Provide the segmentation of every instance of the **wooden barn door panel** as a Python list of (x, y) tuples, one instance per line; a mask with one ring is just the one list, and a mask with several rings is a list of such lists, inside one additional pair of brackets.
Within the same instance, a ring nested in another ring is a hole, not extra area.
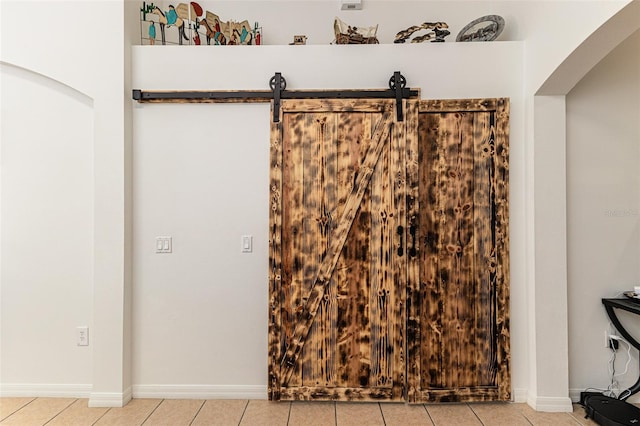
[(350, 400), (471, 401), (510, 399), (508, 287), (509, 271), (508, 244), (508, 102), (505, 98), (457, 101), (405, 101), (405, 121), (396, 122), (393, 100), (331, 100), (283, 101), (279, 123), (272, 123), (271, 160), (269, 399)]
[(396, 122), (394, 101), (378, 100), (308, 100), (282, 102), (279, 123), (272, 123), (271, 160), (271, 190), (269, 398), (273, 400), (309, 399), (320, 400), (395, 400), (403, 398), (405, 386), (404, 341), (406, 285), (406, 122)]
[(419, 150), (417, 218), (419, 246), (417, 257), (409, 262), (409, 276), (419, 278), (410, 280), (409, 337), (409, 401), (474, 401), (510, 399), (508, 290), (509, 276), (508, 235), (508, 121), (509, 105), (506, 99), (455, 101), (421, 101), (418, 130)]

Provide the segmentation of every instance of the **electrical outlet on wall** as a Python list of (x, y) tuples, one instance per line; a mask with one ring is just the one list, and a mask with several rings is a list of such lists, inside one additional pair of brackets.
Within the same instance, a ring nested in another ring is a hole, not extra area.
[(88, 332), (88, 326), (78, 326), (76, 330), (77, 332), (77, 346), (87, 346), (89, 345)]
[(618, 349), (619, 345), (619, 344), (618, 340), (611, 338), (609, 340), (609, 348), (615, 351)]
[(608, 348), (613, 350), (617, 350), (619, 346), (619, 342), (620, 336), (618, 336), (612, 333), (608, 330), (605, 330), (605, 348)]

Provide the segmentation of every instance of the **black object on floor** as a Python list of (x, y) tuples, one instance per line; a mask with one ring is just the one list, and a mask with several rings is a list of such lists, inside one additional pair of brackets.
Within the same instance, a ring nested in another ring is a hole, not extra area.
[(584, 406), (586, 413), (586, 417), (592, 419), (601, 426), (640, 426), (640, 408), (621, 400), (590, 392), (582, 392), (580, 403)]

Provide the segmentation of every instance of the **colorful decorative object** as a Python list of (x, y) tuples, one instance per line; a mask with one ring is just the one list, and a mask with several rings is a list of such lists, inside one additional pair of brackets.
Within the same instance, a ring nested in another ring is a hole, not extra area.
[[(179, 3), (176, 7), (169, 5), (167, 10), (162, 10), (152, 3), (143, 2), (141, 9), (141, 32), (143, 45), (147, 39), (149, 44), (155, 44), (156, 34), (156, 23), (160, 25), (161, 41), (163, 45), (168, 43), (164, 28), (174, 26), (178, 28), (178, 40), (169, 40), (169, 43), (183, 44), (183, 40), (188, 41), (192, 44), (201, 45), (201, 35), (205, 37), (207, 44), (222, 45), (242, 45), (261, 44), (261, 35), (262, 29), (257, 22), (252, 26), (248, 20), (238, 22), (230, 21), (224, 22), (215, 14), (209, 11), (205, 11), (197, 2)], [(186, 31), (187, 24), (191, 37), (190, 41)]]
[(152, 21), (149, 26), (148, 30), (149, 40), (151, 45), (153, 45), (155, 44), (156, 32), (155, 23)]
[(488, 41), (493, 41), (500, 35), (504, 28), (505, 22), (501, 16), (497, 15), (487, 15), (474, 20), (465, 26), (459, 33), (456, 38), (456, 42)]
[(254, 27), (254, 31), (253, 29), (254, 35), (254, 39), (255, 45), (261, 45), (262, 41), (262, 37), (261, 32), (262, 34), (262, 29), (263, 28), (259, 27), (258, 22), (255, 22)]
[(230, 37), (229, 22), (222, 22), (219, 17), (215, 14), (211, 12), (207, 11), (206, 14), (206, 22), (212, 27), (214, 31), (214, 35), (213, 40), (215, 45), (226, 45), (228, 40)]
[(178, 39), (179, 44), (183, 44), (183, 38), (188, 41), (189, 40), (185, 34), (184, 21), (183, 19), (179, 17), (177, 12), (173, 5), (170, 5), (168, 10), (163, 12), (161, 9), (156, 6), (151, 12), (159, 17), (158, 21), (160, 24), (160, 28), (162, 44), (166, 44), (165, 31), (165, 26), (170, 26), (175, 25), (178, 29), (179, 34)]
[(203, 10), (201, 6), (196, 2), (191, 2), (190, 4), (192, 8), (193, 11), (197, 17), (201, 17), (203, 13)]
[(206, 18), (199, 22), (204, 26), (206, 30), (206, 38), (208, 46), (212, 40), (215, 45), (227, 45), (227, 38), (224, 34), (227, 30), (228, 25), (225, 23), (224, 28), (217, 14), (207, 11), (206, 14)]
[(336, 44), (378, 44), (377, 33), (378, 25), (367, 27), (357, 27), (348, 25), (337, 17), (334, 19), (334, 26), (335, 40)]
[(240, 22), (236, 22), (230, 21), (229, 25), (231, 33), (229, 40), (229, 45), (249, 45), (253, 44), (253, 33), (251, 29), (251, 26), (247, 20)]
[(415, 25), (397, 33), (394, 40), (394, 43), (404, 43), (415, 33), (419, 31), (426, 30), (427, 32), (422, 35), (414, 37), (411, 41), (411, 43), (420, 43), (429, 40), (432, 42), (445, 42), (444, 38), (449, 35), (448, 25), (444, 22), (434, 22), (436, 23), (426, 22), (420, 25)]

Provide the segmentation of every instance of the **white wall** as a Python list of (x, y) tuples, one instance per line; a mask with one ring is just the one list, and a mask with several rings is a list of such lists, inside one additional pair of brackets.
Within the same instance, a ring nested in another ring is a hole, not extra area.
[(562, 141), (554, 136), (565, 134), (565, 96), (535, 97), (534, 104), (536, 111), (534, 126), (536, 139), (533, 159), (536, 171), (535, 190), (535, 213), (534, 224), (536, 228), (535, 239), (535, 281), (529, 289), (534, 295), (532, 299), (535, 317), (529, 325), (535, 328), (533, 333), (531, 346), (535, 351), (535, 356), (530, 363), (535, 373), (535, 385), (530, 387), (529, 403), (537, 409), (541, 405), (548, 405), (547, 411), (561, 411), (561, 407), (571, 408), (568, 392), (568, 358), (567, 354), (568, 338), (566, 284), (566, 244), (564, 240), (566, 233), (565, 180), (556, 178), (565, 168), (565, 151), (556, 149)]
[[(257, 398), (265, 396), (267, 353), (267, 311), (269, 131), (269, 107), (264, 105), (223, 105), (189, 104), (185, 105), (144, 105), (135, 108), (134, 171), (134, 222), (133, 367), (134, 396), (167, 391), (166, 385), (203, 385), (230, 386), (236, 391), (253, 392)], [(170, 235), (173, 239), (173, 254), (155, 254), (155, 236)], [(253, 235), (254, 253), (240, 254), (240, 235)], [(168, 392), (185, 391), (174, 386)], [(222, 391), (220, 386), (208, 390)]]
[[(307, 44), (326, 45), (335, 39), (333, 24), (336, 16), (349, 25), (360, 27), (368, 27), (378, 25), (377, 37), (380, 43), (385, 44), (393, 43), (396, 33), (411, 26), (427, 22), (446, 22), (451, 33), (445, 40), (455, 41), (457, 34), (469, 22), (481, 16), (489, 14), (500, 14), (506, 19), (507, 24), (499, 40), (519, 40), (518, 25), (513, 18), (514, 9), (510, 1), (492, 2), (488, 7), (487, 2), (469, 1), (445, 1), (363, 0), (363, 10), (341, 11), (339, 0), (320, 1), (316, 0), (307, 1), (291, 0), (283, 1), (237, 0), (227, 1), (199, 1), (203, 8), (219, 15), (222, 20), (242, 21), (246, 19), (252, 24), (257, 20), (262, 28), (262, 39), (266, 45), (287, 45), (293, 41), (293, 35), (300, 34), (307, 35)], [(427, 33), (423, 31), (414, 33), (413, 37)], [(165, 6), (172, 2), (165, 0)]]
[[(636, 32), (588, 73), (567, 96), (567, 215), (570, 367), (570, 387), (577, 392), (588, 387), (605, 388), (609, 385), (608, 362), (611, 352), (604, 347), (604, 332), (608, 328), (608, 318), (600, 301), (604, 297), (614, 297), (640, 283), (640, 163), (640, 32)], [(638, 373), (637, 351), (633, 350), (633, 357), (628, 374), (618, 379), (623, 388), (634, 383)], [(633, 316), (625, 317), (626, 323), (640, 337), (640, 328)], [(618, 355), (616, 370), (622, 372), (627, 353)]]
[[(555, 61), (562, 61), (571, 51), (573, 47), (592, 32), (591, 28), (601, 23), (602, 16), (617, 11), (627, 0), (592, 1), (578, 0), (549, 1), (531, 0), (504, 0), (492, 1), (458, 0), (362, 0), (362, 10), (340, 11), (340, 0), (224, 0), (220, 1), (200, 0), (199, 4), (206, 10), (216, 13), (224, 21), (230, 20), (239, 21), (248, 20), (252, 25), (257, 20), (263, 31), (263, 45), (285, 45), (293, 42), (293, 35), (300, 34), (308, 35), (307, 44), (329, 44), (334, 40), (333, 19), (338, 17), (349, 25), (365, 27), (378, 25), (377, 38), (383, 44), (393, 43), (396, 34), (400, 31), (425, 22), (447, 22), (451, 34), (445, 38), (449, 42), (454, 42), (461, 29), (471, 21), (486, 15), (496, 14), (505, 18), (505, 28), (498, 41), (521, 41), (536, 37), (541, 38), (540, 48), (552, 44), (554, 48), (543, 53), (547, 56), (552, 55)], [(539, 67), (539, 75), (546, 78), (554, 68)], [(164, 4), (164, 10), (176, 2), (165, 0), (156, 4)], [(566, 19), (577, 11), (581, 14), (579, 19)], [(425, 32), (416, 32), (414, 36), (421, 35)]]
[[(126, 379), (123, 374), (126, 351), (124, 338), (125, 238), (124, 167), (126, 135), (124, 125), (124, 9), (122, 1), (4, 1), (0, 2), (2, 47), (0, 54), (2, 85), (2, 163), (0, 237), (2, 241), (0, 287), (2, 301), (1, 334), (0, 394), (23, 395), (65, 395), (86, 396), (121, 405), (126, 398)], [(77, 348), (75, 341), (75, 327), (79, 325), (90, 325), (90, 348)], [(23, 23), (27, 21), (48, 23), (46, 33), (25, 30)], [(46, 181), (37, 179), (47, 171), (54, 176)], [(30, 373), (25, 359), (36, 365)]]
[[(528, 92), (536, 93), (540, 87), (556, 69), (576, 48), (608, 19), (631, 1), (592, 1), (578, 0), (556, 1), (533, 1), (523, 2), (528, 5), (519, 16), (526, 45), (525, 87)], [(580, 68), (573, 71), (579, 73)], [(564, 95), (566, 93), (551, 93)], [(517, 4), (521, 2), (510, 2)]]
[[(543, 2), (529, 11), (527, 22), (531, 31), (526, 38), (525, 68), (526, 122), (525, 134), (526, 160), (525, 174), (526, 256), (529, 320), (529, 388), (528, 403), (537, 410), (552, 411), (570, 411), (569, 382), (567, 288), (566, 192), (566, 120), (564, 96), (596, 62), (640, 25), (639, 1), (635, 0), (626, 4), (607, 2)], [(568, 16), (580, 16), (580, 19), (567, 19)]]
[(39, 75), (10, 65), (0, 65), (2, 76), (2, 118), (0, 127), (2, 134), (2, 258), (1, 281), (10, 284), (2, 287), (2, 361), (0, 370), (2, 383), (56, 384), (75, 385), (91, 389), (91, 347), (76, 347), (75, 327), (81, 325), (92, 326), (93, 274), (93, 103), (90, 98), (68, 87)]

